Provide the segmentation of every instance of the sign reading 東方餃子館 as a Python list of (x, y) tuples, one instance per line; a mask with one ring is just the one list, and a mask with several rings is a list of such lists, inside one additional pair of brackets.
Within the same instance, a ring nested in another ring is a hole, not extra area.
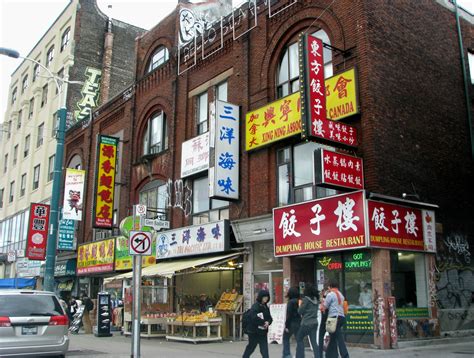
[(239, 199), (239, 125), (240, 119), (239, 106), (218, 100), (213, 104), (215, 113), (212, 113), (211, 118), (212, 123), (210, 143), (214, 150), (213, 165), (209, 168), (210, 197), (225, 199)]
[(91, 67), (87, 67), (85, 72), (86, 80), (81, 90), (82, 98), (77, 104), (78, 110), (75, 111), (75, 120), (78, 122), (83, 120), (89, 118), (92, 109), (98, 106), (99, 102), (100, 84), (102, 72), (100, 69), (93, 68)]
[(156, 258), (161, 259), (174, 257), (199, 255), (226, 251), (229, 247), (230, 237), (229, 222), (226, 220), (199, 225), (184, 227), (179, 229), (161, 232), (158, 235), (156, 242)]
[(363, 190), (352, 193), (334, 196), (279, 208), (273, 209), (274, 244), (275, 256), (285, 256), (360, 248), (367, 247), (365, 223), (365, 199)]

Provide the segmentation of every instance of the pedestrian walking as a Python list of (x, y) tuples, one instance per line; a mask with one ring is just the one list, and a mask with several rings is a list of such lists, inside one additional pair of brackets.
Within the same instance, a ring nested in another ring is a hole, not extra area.
[(92, 327), (89, 313), (93, 310), (94, 306), (93, 302), (92, 301), (87, 295), (84, 291), (81, 298), (81, 299), (84, 306), (82, 321), (85, 333), (86, 334), (91, 334), (92, 332)]
[(321, 291), (320, 298), (320, 308), (321, 320), (319, 325), (318, 344), (318, 350), (319, 358), (323, 357), (324, 342), (324, 338), (326, 334), (326, 323), (328, 315), (328, 311), (325, 309), (324, 304), (325, 299), (328, 293), (330, 292), (328, 287), (324, 287), (326, 288)]
[(310, 283), (305, 284), (304, 295), (302, 302), (298, 310), (298, 312), (302, 317), (300, 328), (296, 336), (297, 343), (296, 358), (304, 358), (304, 338), (308, 335), (312, 346), (314, 358), (319, 358), (318, 351), (318, 346), (316, 336), (318, 325), (318, 314), (319, 312), (318, 295), (317, 289)]
[(339, 348), (339, 353), (342, 358), (350, 358), (345, 343), (342, 329), (346, 322), (344, 310), (344, 302), (345, 298), (339, 290), (339, 285), (336, 280), (332, 280), (329, 284), (330, 293), (329, 291), (324, 302), (324, 306), (328, 313), (328, 319), (335, 318), (337, 319), (336, 329), (334, 333), (330, 333), (330, 340), (326, 355), (327, 358), (338, 358), (338, 350)]
[(263, 358), (269, 358), (267, 338), (268, 329), (272, 322), (273, 321), (267, 304), (270, 300), (270, 296), (269, 292), (265, 290), (261, 290), (258, 294), (256, 301), (252, 306), (250, 310), (250, 322), (247, 331), (249, 341), (243, 354), (243, 358), (249, 358), (254, 351), (257, 345), (259, 345), (260, 351)]
[(293, 334), (296, 337), (296, 335), (299, 330), (301, 321), (301, 317), (298, 311), (299, 301), (300, 296), (298, 287), (292, 287), (288, 290), (287, 297), (288, 299), (286, 313), (285, 327), (283, 335), (283, 358), (291, 358), (290, 345), (290, 339)]

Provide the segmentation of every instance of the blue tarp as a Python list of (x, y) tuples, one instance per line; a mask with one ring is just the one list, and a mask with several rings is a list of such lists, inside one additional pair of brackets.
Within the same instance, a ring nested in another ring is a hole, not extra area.
[(34, 278), (6, 278), (4, 279), (0, 279), (0, 289), (6, 289), (25, 288), (35, 288), (36, 283), (36, 279)]

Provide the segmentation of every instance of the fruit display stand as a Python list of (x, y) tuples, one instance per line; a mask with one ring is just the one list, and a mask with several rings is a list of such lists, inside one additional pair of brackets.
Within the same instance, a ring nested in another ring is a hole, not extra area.
[(238, 333), (238, 339), (241, 340), (242, 338), (242, 326), (241, 317), (243, 313), (243, 296), (236, 293), (228, 293), (224, 292), (217, 303), (215, 309), (224, 317), (224, 321), (223, 326), (224, 336), (228, 336), (228, 331), (229, 323), (231, 322), (232, 333), (232, 337), (235, 342), (237, 335), (237, 322), (239, 326)]
[[(166, 329), (168, 320), (177, 315), (173, 313), (164, 313), (162, 314), (146, 314), (142, 315), (140, 321), (141, 331), (140, 336), (144, 338), (163, 337), (167, 336)], [(132, 334), (131, 330), (132, 326), (132, 318), (130, 313), (126, 313), (124, 319), (125, 322), (123, 334), (127, 336)]]
[(174, 319), (169, 319), (167, 323), (167, 331), (166, 340), (185, 341), (196, 344), (199, 342), (222, 341), (221, 330), (222, 318), (218, 317), (216, 313), (211, 313), (207, 312), (200, 314), (184, 314), (179, 316)]

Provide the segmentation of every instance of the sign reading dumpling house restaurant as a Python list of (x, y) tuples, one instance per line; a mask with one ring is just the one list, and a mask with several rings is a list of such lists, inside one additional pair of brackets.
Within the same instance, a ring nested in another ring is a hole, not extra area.
[(26, 257), (31, 260), (45, 260), (49, 225), (50, 209), (50, 205), (35, 203), (30, 203), (30, 209), (28, 231), (26, 254)]
[(117, 155), (117, 149), (119, 138), (99, 135), (98, 139), (97, 154), (98, 154), (97, 163), (95, 199), (93, 218), (93, 226), (100, 228), (112, 228), (113, 224), (114, 192), (115, 194), (115, 175)]
[(161, 259), (174, 257), (198, 255), (211, 253), (222, 252), (228, 250), (230, 238), (229, 222), (226, 220), (199, 225), (184, 227), (179, 229), (162, 232), (159, 233), (156, 244), (156, 258)]
[(367, 246), (365, 224), (365, 199), (363, 190), (347, 194), (338, 195), (284, 207), (273, 209), (274, 241), (275, 256), (285, 256), (360, 248)]
[(343, 187), (353, 189), (364, 189), (363, 164), (362, 159), (352, 156), (324, 149), (319, 149), (315, 151), (315, 176), (317, 185), (331, 187)]
[(422, 217), (422, 211), (419, 209), (406, 207), (387, 203), (368, 200), (368, 213), (370, 246), (375, 247), (401, 250), (420, 251), (425, 251)]

